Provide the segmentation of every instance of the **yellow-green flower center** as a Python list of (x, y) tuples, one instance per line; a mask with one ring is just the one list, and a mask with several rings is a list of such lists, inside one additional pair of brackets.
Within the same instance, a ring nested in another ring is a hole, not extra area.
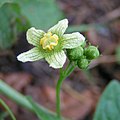
[(41, 45), (43, 49), (47, 49), (50, 50), (54, 49), (54, 48), (58, 43), (58, 36), (55, 34), (53, 34), (50, 32), (47, 33), (46, 34), (45, 32), (44, 37), (43, 36), (40, 40), (40, 45)]

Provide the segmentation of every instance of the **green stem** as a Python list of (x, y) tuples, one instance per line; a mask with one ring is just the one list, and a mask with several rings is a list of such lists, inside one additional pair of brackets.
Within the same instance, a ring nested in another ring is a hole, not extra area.
[(73, 66), (71, 62), (70, 62), (64, 71), (63, 72), (60, 68), (60, 76), (57, 83), (56, 90), (56, 112), (58, 117), (61, 118), (60, 105), (61, 107), (60, 103), (61, 99), (60, 101), (60, 92), (62, 84), (62, 83), (72, 72), (75, 68), (77, 66)]
[(26, 108), (30, 110), (31, 111), (33, 111), (32, 106), (24, 96), (13, 89), (1, 80), (0, 81), (0, 93), (2, 93), (14, 101), (20, 105), (21, 105)]
[[(5, 102), (1, 99), (0, 98), (0, 102), (10, 115), (12, 119), (12, 120), (16, 120), (15, 116), (14, 115), (10, 109)], [(0, 115), (0, 117), (1, 117), (1, 116)]]

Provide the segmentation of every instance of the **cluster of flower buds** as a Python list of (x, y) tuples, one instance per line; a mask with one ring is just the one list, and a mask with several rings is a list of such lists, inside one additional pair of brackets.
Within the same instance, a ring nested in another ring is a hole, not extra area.
[(67, 55), (68, 59), (72, 62), (76, 62), (78, 67), (81, 69), (87, 69), (89, 65), (92, 60), (98, 58), (100, 54), (98, 48), (96, 46), (90, 45), (88, 45), (87, 47), (86, 42), (85, 40), (84, 43), (78, 47), (76, 48), (71, 49), (67, 49)]

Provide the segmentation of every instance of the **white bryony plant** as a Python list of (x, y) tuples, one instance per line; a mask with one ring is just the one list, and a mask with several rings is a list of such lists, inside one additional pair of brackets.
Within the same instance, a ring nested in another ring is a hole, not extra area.
[(77, 47), (83, 44), (85, 40), (85, 37), (81, 34), (79, 32), (75, 32), (70, 34), (64, 34), (68, 26), (68, 20), (66, 19), (64, 19), (60, 21), (55, 25), (48, 30), (46, 34), (43, 30), (36, 29), (33, 27), (29, 29), (28, 28), (27, 35), (27, 39), (28, 43), (33, 44), (31, 45), (35, 46), (35, 47), (28, 51), (20, 54), (17, 58), (18, 60), (23, 62), (32, 61), (36, 61), (42, 59), (44, 59), (51, 65), (49, 66), (57, 69), (58, 68), (62, 68), (66, 60), (66, 55), (64, 50), (67, 49), (72, 49)]

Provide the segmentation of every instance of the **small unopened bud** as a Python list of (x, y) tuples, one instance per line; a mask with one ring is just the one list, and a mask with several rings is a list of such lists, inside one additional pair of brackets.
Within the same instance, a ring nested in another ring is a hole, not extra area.
[(79, 59), (77, 62), (78, 67), (81, 69), (87, 69), (87, 68), (89, 64), (89, 61), (85, 58), (81, 58), (83, 59)]
[(72, 49), (68, 49), (67, 51), (67, 55), (69, 59), (69, 60), (74, 61), (80, 59), (80, 58), (83, 54), (84, 51), (82, 47), (80, 45), (79, 47)]
[(91, 60), (96, 58), (99, 57), (100, 54), (98, 48), (94, 46), (89, 46), (85, 49), (84, 54), (85, 55), (87, 59)]

